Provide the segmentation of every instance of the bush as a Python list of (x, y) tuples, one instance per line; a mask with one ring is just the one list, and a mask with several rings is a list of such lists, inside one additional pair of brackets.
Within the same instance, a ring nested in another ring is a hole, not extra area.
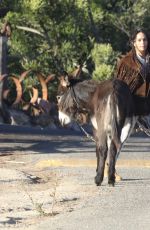
[(91, 77), (95, 80), (104, 80), (108, 79), (112, 76), (113, 70), (112, 66), (110, 65), (108, 65), (104, 63), (100, 64), (102, 65), (97, 66), (93, 72), (93, 77)]
[(117, 55), (118, 57), (119, 53), (114, 51), (112, 48), (113, 47), (109, 44), (100, 44), (96, 43), (95, 42), (94, 47), (91, 52), (92, 59), (95, 65), (95, 69), (93, 72), (93, 79), (98, 80), (103, 80), (111, 78), (114, 72), (114, 68), (116, 63)]

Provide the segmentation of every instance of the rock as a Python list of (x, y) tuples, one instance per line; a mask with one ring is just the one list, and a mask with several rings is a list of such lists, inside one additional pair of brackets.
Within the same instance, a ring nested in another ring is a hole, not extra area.
[(10, 118), (10, 124), (13, 125), (29, 125), (31, 124), (30, 120), (30, 116), (29, 116), (23, 112), (19, 110), (13, 109), (9, 109), (8, 111)]
[(31, 119), (31, 121), (32, 125), (36, 125), (37, 126), (38, 125), (43, 127), (47, 127), (48, 126), (52, 123), (53, 123), (53, 119), (51, 118), (49, 114), (43, 114), (45, 113), (41, 114), (38, 116), (33, 116)]

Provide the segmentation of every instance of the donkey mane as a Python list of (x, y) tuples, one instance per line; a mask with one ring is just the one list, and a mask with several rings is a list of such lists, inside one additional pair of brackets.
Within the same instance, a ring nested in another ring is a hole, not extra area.
[(77, 95), (78, 99), (86, 102), (89, 98), (89, 96), (93, 94), (98, 86), (99, 84), (100, 83), (93, 80), (85, 80), (83, 81), (78, 82), (78, 84), (75, 84), (71, 87), (73, 87), (75, 92), (76, 92), (76, 97)]

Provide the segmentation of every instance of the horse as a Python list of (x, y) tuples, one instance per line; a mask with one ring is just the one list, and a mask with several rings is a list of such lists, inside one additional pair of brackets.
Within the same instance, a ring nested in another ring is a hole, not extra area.
[(58, 89), (57, 99), (58, 105), (58, 114), (61, 125), (66, 125), (74, 120), (78, 120), (80, 114), (84, 114), (88, 113), (93, 127), (93, 132), (96, 144), (96, 150), (97, 164), (95, 180), (96, 185), (100, 186), (103, 182), (106, 159), (108, 160), (108, 183), (110, 186), (114, 186), (116, 177), (115, 175), (116, 169), (115, 171), (116, 162), (122, 147), (125, 142), (130, 134), (136, 122), (134, 103), (130, 90), (126, 83), (117, 79), (107, 80), (100, 82), (93, 80), (82, 80), (70, 78), (68, 75), (61, 77)]

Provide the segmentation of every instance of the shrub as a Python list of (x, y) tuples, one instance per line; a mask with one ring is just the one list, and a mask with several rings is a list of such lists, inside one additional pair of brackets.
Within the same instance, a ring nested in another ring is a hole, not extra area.
[(95, 65), (95, 69), (93, 72), (93, 79), (98, 80), (103, 80), (111, 78), (113, 74), (115, 65), (116, 63), (116, 59), (119, 54), (119, 53), (114, 51), (111, 45), (112, 44), (101, 44), (95, 43), (93, 48), (91, 52), (92, 59)]

